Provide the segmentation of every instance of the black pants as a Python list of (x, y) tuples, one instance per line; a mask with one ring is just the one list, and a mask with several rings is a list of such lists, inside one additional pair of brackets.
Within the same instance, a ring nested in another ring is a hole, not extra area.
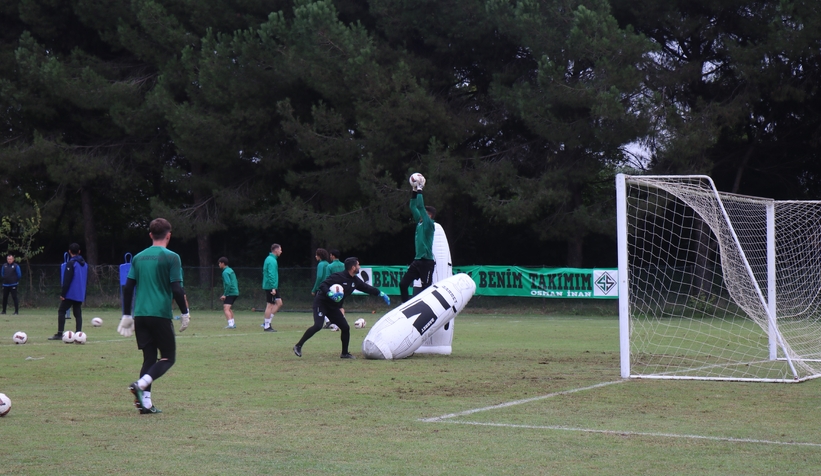
[(428, 288), (432, 282), (432, 275), (435, 264), (435, 260), (419, 259), (412, 262), (404, 276), (401, 279), (399, 285), (402, 302), (407, 302), (409, 299), (408, 287), (413, 285), (414, 280), (421, 279), (421, 290)]
[[(175, 364), (176, 356), (176, 342), (172, 319), (148, 316), (138, 316), (134, 318), (135, 324), (135, 333), (138, 347), (143, 353), (143, 361), (140, 372), (140, 377), (147, 374), (155, 381), (162, 376)], [(145, 389), (150, 392), (153, 384)]]
[(71, 307), (76, 323), (75, 332), (79, 332), (82, 331), (82, 302), (68, 299), (62, 300), (58, 309), (58, 333), (61, 334), (65, 331), (66, 311)]
[(322, 329), (324, 324), (324, 318), (327, 317), (331, 323), (337, 325), (341, 332), (342, 354), (349, 353), (350, 329), (347, 321), (339, 308), (328, 305), (318, 299), (315, 299), (313, 309), (314, 325), (306, 330), (303, 336), (297, 344), (300, 347), (316, 333)]
[(3, 291), (2, 312), (5, 313), (7, 309), (8, 297), (11, 293), (14, 304), (15, 309), (15, 313), (19, 313), (19, 305), (17, 291), (17, 285), (12, 286), (4, 286)]

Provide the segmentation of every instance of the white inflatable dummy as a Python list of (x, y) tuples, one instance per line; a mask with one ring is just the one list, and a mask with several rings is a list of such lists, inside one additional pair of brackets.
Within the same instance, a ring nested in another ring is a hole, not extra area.
[[(440, 224), (435, 223), (435, 231), (432, 248), (436, 264), (434, 270), (432, 278), (432, 283), (434, 284), (447, 278), (453, 276), (451, 255), (447, 238), (444, 230)], [(454, 330), (455, 318), (435, 332), (431, 334), (424, 339), (422, 344), (415, 353), (451, 355), (452, 351), (452, 343)]]
[(476, 285), (472, 278), (463, 272), (430, 286), (407, 302), (385, 314), (371, 329), (363, 342), (362, 349), (366, 358), (387, 360), (404, 358), (413, 354), (422, 344), (425, 337), (436, 332), (447, 324), (464, 308), (475, 293)]

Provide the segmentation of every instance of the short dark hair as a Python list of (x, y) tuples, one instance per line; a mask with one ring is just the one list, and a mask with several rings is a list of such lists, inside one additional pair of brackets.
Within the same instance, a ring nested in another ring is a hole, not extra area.
[(70, 253), (76, 255), (80, 253), (80, 248), (79, 244), (75, 243), (71, 243), (68, 249)]
[(276, 250), (281, 248), (281, 246), (279, 244), (275, 243), (271, 245), (271, 252), (275, 251)]
[(153, 240), (161, 240), (165, 238), (171, 231), (172, 227), (169, 221), (163, 218), (156, 218), (150, 222), (149, 228), (149, 232)]
[(229, 262), (227, 257), (221, 257), (218, 259), (218, 263), (224, 263), (227, 267), (229, 264)]
[(329, 255), (328, 251), (323, 248), (317, 248), (316, 252), (316, 256), (319, 256), (320, 260), (327, 261), (329, 261)]
[(359, 261), (358, 258), (354, 257), (348, 257), (344, 262), (346, 272), (356, 266)]
[(436, 209), (432, 206), (425, 206), (425, 208), (427, 212), (430, 216), (431, 218), (435, 218), (436, 214)]
[(8, 257), (12, 257), (13, 259), (14, 255), (12, 253), (8, 253), (6, 256), (8, 259)]
[(341, 255), (340, 251), (337, 249), (330, 249), (328, 250), (330, 255), (335, 257), (335, 258), (339, 259)]

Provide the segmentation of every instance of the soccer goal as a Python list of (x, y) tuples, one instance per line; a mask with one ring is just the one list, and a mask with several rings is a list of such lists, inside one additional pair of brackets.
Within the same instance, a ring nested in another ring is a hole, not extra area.
[(631, 176), (620, 174), (616, 178), (621, 369), (621, 377), (778, 382), (801, 382), (821, 375), (821, 201), (781, 201), (719, 192), (708, 176)]

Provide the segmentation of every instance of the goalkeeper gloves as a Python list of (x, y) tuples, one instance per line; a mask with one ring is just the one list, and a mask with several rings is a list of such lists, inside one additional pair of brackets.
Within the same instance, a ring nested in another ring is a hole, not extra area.
[(117, 330), (120, 335), (125, 337), (129, 337), (133, 334), (134, 326), (134, 321), (132, 315), (123, 315), (119, 324)]
[(189, 324), (190, 320), (190, 315), (189, 313), (185, 313), (180, 316), (181, 321), (181, 325), (178, 332), (182, 332), (186, 330)]
[(384, 301), (387, 304), (385, 305), (390, 305), (390, 297), (386, 294), (384, 292), (380, 292), (379, 295)]
[(335, 293), (331, 291), (328, 291), (327, 296), (333, 301), (337, 303), (341, 302), (344, 296), (344, 293)]

